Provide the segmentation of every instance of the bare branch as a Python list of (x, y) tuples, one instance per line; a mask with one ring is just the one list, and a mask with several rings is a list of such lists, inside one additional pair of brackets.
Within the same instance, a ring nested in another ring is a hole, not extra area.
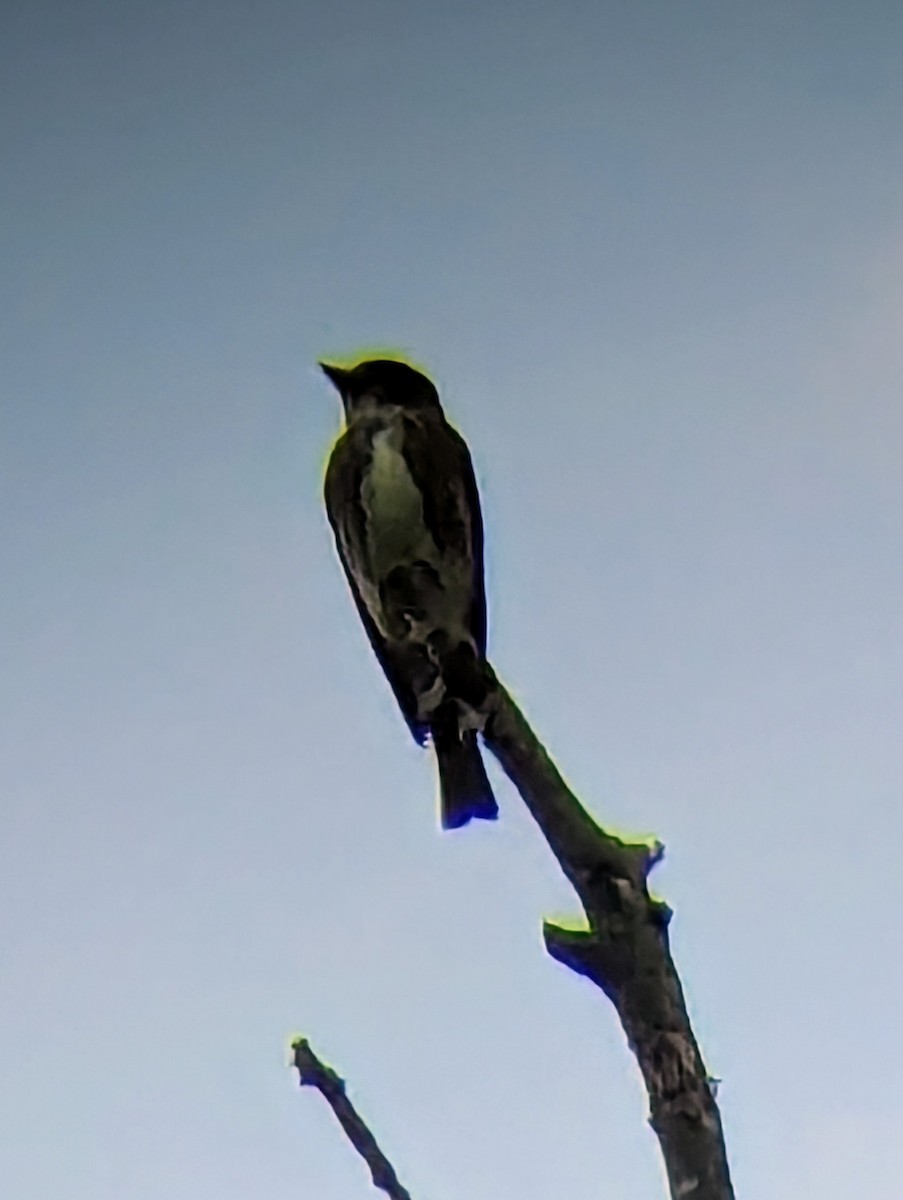
[[(671, 909), (648, 894), (647, 877), (664, 852), (661, 843), (627, 842), (601, 829), (572, 793), (525, 718), (490, 668), (491, 688), (485, 707), (484, 741), (517, 788), (584, 907), (588, 928), (583, 932), (545, 923), (544, 938), (548, 954), (597, 985), (613, 1002), (646, 1084), (650, 1106), (650, 1122), (660, 1142), (673, 1200), (734, 1200), (720, 1116), (715, 1099), (715, 1081), (708, 1075), (691, 1027), (681, 986), (667, 940)], [(347, 1098), (342, 1079), (318, 1060), (304, 1038), (293, 1043), (301, 1083), (318, 1087), (332, 1107), (349, 1139), (370, 1167), (374, 1184), (395, 1200), (411, 1200), (367, 1128)]]
[(294, 1064), (299, 1073), (300, 1084), (314, 1086), (321, 1092), (332, 1108), (347, 1136), (369, 1167), (374, 1185), (388, 1194), (391, 1200), (411, 1200), (409, 1193), (399, 1182), (394, 1169), (377, 1144), (369, 1129), (347, 1097), (344, 1082), (334, 1071), (319, 1060), (306, 1039), (298, 1038), (293, 1042)]
[(709, 1078), (689, 1022), (682, 989), (670, 952), (667, 928), (672, 913), (667, 905), (648, 896), (647, 875), (664, 853), (662, 844), (627, 843), (600, 828), (573, 795), (509, 694), (493, 676), (494, 685), (487, 707), (484, 740), (518, 790), (583, 905), (588, 925), (587, 931), (571, 931), (546, 922), (544, 930), (545, 947), (554, 958), (596, 983), (614, 1004), (645, 1081), (650, 1103), (650, 1122), (660, 1142), (673, 1200), (734, 1200), (720, 1117)]

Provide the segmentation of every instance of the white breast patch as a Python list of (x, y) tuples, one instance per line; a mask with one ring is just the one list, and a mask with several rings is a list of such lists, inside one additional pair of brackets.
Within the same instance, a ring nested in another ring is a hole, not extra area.
[(361, 498), (367, 517), (367, 535), (373, 573), (376, 578), (384, 578), (394, 566), (419, 559), (437, 563), (439, 559), (437, 548), (425, 525), (422, 497), (395, 442), (395, 430), (389, 427), (374, 436), (371, 465), (363, 481)]

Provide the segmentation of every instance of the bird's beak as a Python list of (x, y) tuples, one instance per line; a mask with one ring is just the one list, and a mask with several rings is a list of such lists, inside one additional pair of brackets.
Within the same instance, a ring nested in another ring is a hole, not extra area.
[(343, 368), (326, 363), (320, 361), (319, 366), (344, 398), (347, 388), (347, 382), (350, 372)]

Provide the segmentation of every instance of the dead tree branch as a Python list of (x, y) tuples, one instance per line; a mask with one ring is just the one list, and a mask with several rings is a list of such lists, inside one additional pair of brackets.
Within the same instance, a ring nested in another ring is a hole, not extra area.
[(368, 1127), (347, 1097), (344, 1081), (334, 1071), (319, 1060), (306, 1039), (298, 1038), (293, 1042), (294, 1064), (299, 1073), (300, 1084), (316, 1087), (329, 1103), (347, 1136), (369, 1167), (374, 1185), (388, 1194), (391, 1200), (411, 1200), (409, 1193), (399, 1182), (395, 1170), (380, 1149)]
[[(668, 934), (669, 906), (649, 896), (646, 878), (664, 853), (662, 844), (628, 843), (600, 828), (571, 792), (525, 718), (490, 668), (491, 683), (485, 711), (484, 741), (516, 787), (584, 907), (588, 928), (581, 932), (545, 923), (544, 941), (550, 955), (597, 985), (614, 1005), (643, 1076), (649, 1097), (651, 1124), (659, 1140), (667, 1172), (672, 1200), (733, 1200), (721, 1122), (713, 1087), (691, 1028), (681, 985), (670, 952)], [(301, 1083), (318, 1087), (332, 1107), (348, 1137), (370, 1167), (374, 1184), (395, 1200), (411, 1200), (368, 1129), (347, 1098), (342, 1080), (316, 1058), (304, 1038), (293, 1044)]]
[(650, 1102), (650, 1122), (660, 1142), (673, 1200), (734, 1200), (720, 1117), (709, 1079), (689, 1021), (681, 985), (670, 952), (668, 936), (669, 907), (649, 896), (646, 877), (664, 853), (662, 844), (627, 843), (600, 828), (573, 795), (510, 695), (494, 677), (483, 739), (517, 789), (584, 907), (588, 929), (574, 932), (546, 922), (544, 929), (545, 946), (552, 957), (594, 982), (613, 1002), (644, 1079)]

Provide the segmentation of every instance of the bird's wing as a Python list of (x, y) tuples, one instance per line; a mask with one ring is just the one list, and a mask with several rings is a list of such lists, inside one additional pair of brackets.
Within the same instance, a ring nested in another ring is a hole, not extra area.
[(366, 632), (413, 736), (420, 746), (425, 744), (430, 727), (417, 719), (416, 698), (393, 662), (386, 643), (364, 601), (355, 576), (354, 564), (361, 570), (365, 569), (368, 559), (365, 514), (361, 500), (361, 485), (370, 454), (369, 438), (364, 430), (350, 429), (340, 437), (334, 448), (327, 467), (325, 483), (325, 501), (328, 518), (334, 533), (339, 557)]
[(480, 502), (472, 463), (466, 442), (440, 415), (406, 414), (403, 419), (404, 433), (401, 449), (409, 471), (422, 495), (425, 523), (439, 551), (467, 563), (471, 571), (471, 602), (468, 625), (481, 656), (486, 654), (487, 628), (485, 586), (483, 559), (484, 541)]

